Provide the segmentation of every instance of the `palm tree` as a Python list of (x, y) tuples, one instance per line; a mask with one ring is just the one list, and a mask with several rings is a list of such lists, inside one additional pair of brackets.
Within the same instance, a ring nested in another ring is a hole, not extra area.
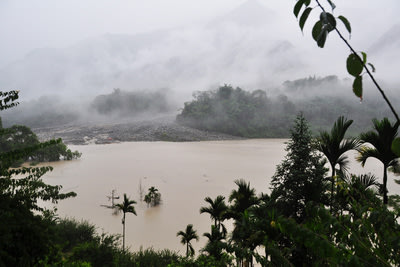
[(181, 236), (181, 243), (184, 245), (186, 245), (186, 257), (193, 256), (195, 253), (194, 249), (191, 243), (191, 240), (195, 239), (197, 242), (199, 238), (196, 232), (197, 231), (193, 229), (193, 225), (192, 224), (188, 224), (186, 227), (185, 231), (179, 231), (177, 234), (177, 236)]
[(155, 195), (158, 191), (158, 189), (153, 186), (148, 189), (150, 195)]
[(132, 213), (135, 215), (137, 215), (134, 207), (133, 204), (136, 204), (136, 201), (132, 200), (129, 199), (125, 193), (124, 195), (124, 199), (122, 203), (118, 204), (115, 205), (116, 209), (123, 212), (122, 224), (123, 226), (123, 251), (125, 247), (125, 221), (126, 213)]
[(211, 233), (205, 233), (202, 235), (208, 238), (208, 240), (205, 246), (201, 251), (206, 252), (210, 255), (208, 256), (213, 256), (218, 262), (222, 257), (222, 252), (226, 245), (223, 241), (225, 237), (223, 235), (214, 225), (211, 225)]
[(259, 201), (256, 195), (255, 190), (254, 188), (250, 188), (250, 183), (246, 183), (246, 181), (242, 179), (238, 180), (235, 180), (235, 184), (238, 186), (238, 190), (232, 190), (232, 191), (229, 197), (229, 202), (233, 202), (233, 203), (230, 208), (230, 217), (235, 218), (233, 219), (240, 218), (244, 211), (253, 206), (257, 204)]
[(377, 159), (383, 163), (383, 183), (382, 187), (383, 195), (383, 203), (386, 204), (388, 203), (387, 176), (387, 170), (389, 167), (398, 168), (399, 163), (398, 161), (398, 157), (391, 149), (392, 142), (396, 138), (398, 129), (399, 123), (391, 124), (388, 118), (384, 118), (384, 119), (380, 121), (376, 119), (373, 119), (374, 129), (376, 131), (369, 131), (365, 133), (360, 134), (360, 138), (362, 143), (368, 143), (373, 146), (363, 146), (358, 149), (359, 153), (357, 160), (364, 166), (368, 158), (372, 157)]
[[(250, 215), (249, 211), (253, 208), (260, 203), (260, 199), (256, 195), (255, 189), (250, 187), (250, 183), (246, 183), (246, 181), (242, 179), (234, 181), (238, 187), (237, 190), (232, 190), (228, 200), (233, 204), (230, 207), (228, 216), (234, 219), (234, 228), (233, 233), (237, 233), (232, 235), (232, 240), (240, 249), (235, 252), (238, 262), (242, 264), (245, 259), (251, 263), (252, 261), (252, 256), (247, 253), (243, 254), (243, 251), (253, 251), (255, 248), (252, 242), (247, 242), (250, 240), (253, 233), (249, 226), (248, 222), (250, 221)], [(242, 222), (247, 219), (246, 223)]]
[(225, 197), (220, 195), (219, 195), (214, 199), (216, 200), (212, 200), (209, 196), (204, 199), (207, 203), (211, 204), (207, 207), (201, 207), (200, 211), (201, 215), (203, 213), (209, 213), (211, 218), (214, 222), (214, 226), (220, 231), (222, 226), (223, 233), (226, 233), (226, 229), (222, 222), (226, 217), (226, 214), (228, 210), (227, 204), (226, 206), (225, 201)]
[(328, 160), (330, 164), (332, 170), (331, 181), (331, 193), (330, 208), (332, 211), (333, 201), (334, 189), (336, 170), (336, 165), (339, 165), (340, 170), (344, 173), (347, 169), (347, 165), (349, 164), (348, 157), (345, 153), (350, 150), (355, 149), (359, 146), (359, 140), (354, 138), (348, 139), (344, 139), (345, 134), (350, 125), (352, 124), (353, 120), (347, 120), (341, 115), (334, 124), (329, 134), (327, 131), (321, 131), (318, 140), (318, 150), (322, 152)]
[(352, 212), (353, 210), (354, 203), (362, 203), (365, 207), (366, 205), (371, 206), (370, 202), (371, 203), (375, 203), (380, 198), (377, 198), (378, 194), (377, 190), (380, 185), (377, 181), (376, 176), (370, 173), (366, 174), (356, 175), (352, 174), (348, 176), (340, 172), (339, 174), (344, 182), (341, 187), (338, 193), (337, 200), (340, 205), (340, 211), (343, 215), (343, 211), (347, 211)]
[(148, 194), (145, 196), (144, 201), (147, 203), (148, 207), (150, 203), (152, 207), (159, 205), (161, 201), (161, 195), (158, 191), (158, 189), (153, 186), (148, 189)]

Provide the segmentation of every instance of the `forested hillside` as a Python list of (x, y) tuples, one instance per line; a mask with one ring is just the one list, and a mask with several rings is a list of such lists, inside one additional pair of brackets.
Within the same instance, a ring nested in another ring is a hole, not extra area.
[[(196, 92), (193, 96), (193, 100), (185, 103), (181, 113), (176, 117), (179, 123), (202, 130), (217, 131), (238, 136), (254, 138), (269, 137), (287, 137), (290, 123), (298, 113), (302, 112), (312, 126), (313, 133), (329, 128), (338, 116), (344, 115), (354, 120), (355, 127), (350, 131), (350, 135), (355, 135), (368, 128), (372, 119), (391, 115), (385, 106), (378, 100), (372, 96), (368, 99), (360, 103), (356, 98), (342, 98), (340, 94), (343, 88), (334, 75), (322, 78), (307, 78), (284, 82), (282, 90), (269, 96), (266, 91), (260, 90), (250, 91), (229, 85), (225, 85), (213, 90)], [(394, 103), (398, 103), (398, 99), (393, 99)]]

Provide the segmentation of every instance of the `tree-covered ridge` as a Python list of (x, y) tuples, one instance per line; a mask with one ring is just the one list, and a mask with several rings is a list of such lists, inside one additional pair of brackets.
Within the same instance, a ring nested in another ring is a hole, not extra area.
[(285, 135), (288, 129), (288, 122), (294, 114), (293, 104), (284, 97), (279, 98), (274, 102), (268, 98), (265, 91), (257, 90), (252, 92), (246, 91), (238, 87), (234, 88), (229, 85), (224, 85), (215, 90), (194, 93), (194, 100), (190, 102), (186, 102), (182, 111), (177, 117), (177, 121), (181, 124), (200, 129), (221, 132), (234, 135), (248, 137), (276, 137)]
[[(289, 137), (289, 126), (298, 112), (302, 112), (312, 126), (312, 132), (316, 133), (320, 130), (327, 130), (339, 116), (353, 117), (355, 126), (348, 133), (355, 136), (369, 127), (371, 118), (391, 115), (389, 111), (382, 107), (382, 103), (378, 101), (372, 96), (361, 104), (353, 99), (345, 99), (335, 94), (343, 90), (343, 86), (335, 75), (321, 78), (312, 77), (285, 82), (281, 91), (275, 96), (270, 96), (263, 90), (248, 91), (238, 87), (234, 88), (228, 84), (213, 90), (197, 92), (193, 96), (193, 100), (185, 103), (181, 112), (177, 117), (177, 121), (184, 125), (203, 130), (214, 131), (250, 138)], [(393, 99), (396, 104), (398, 99)]]

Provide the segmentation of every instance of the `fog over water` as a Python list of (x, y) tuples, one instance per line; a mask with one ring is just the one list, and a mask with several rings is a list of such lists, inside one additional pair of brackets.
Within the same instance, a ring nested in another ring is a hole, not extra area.
[[(77, 149), (83, 153), (82, 158), (76, 161), (55, 163), (53, 172), (46, 174), (44, 180), (52, 184), (62, 184), (65, 191), (73, 190), (79, 195), (75, 198), (60, 201), (58, 206), (58, 215), (88, 220), (97, 225), (99, 233), (103, 231), (112, 234), (120, 234), (122, 230), (121, 215), (113, 216), (112, 211), (99, 205), (110, 205), (107, 197), (114, 188), (120, 197), (125, 193), (139, 203), (135, 206), (138, 215), (128, 214), (126, 222), (126, 241), (133, 251), (151, 246), (158, 250), (166, 248), (185, 253), (185, 247), (180, 244), (175, 234), (185, 228), (187, 224), (193, 224), (201, 240), (193, 243), (195, 250), (201, 249), (207, 240), (202, 234), (210, 231), (211, 220), (208, 215), (199, 213), (200, 207), (207, 206), (204, 198), (208, 196), (214, 199), (218, 194), (229, 198), (230, 192), (235, 189), (234, 179), (245, 179), (256, 189), (256, 193), (269, 193), (269, 184), (277, 165), (283, 160), (286, 153), (284, 139), (258, 139), (256, 140), (233, 141), (193, 142), (174, 143), (168, 142), (137, 142), (103, 145), (71, 146), (73, 150)], [(145, 189), (155, 186), (162, 195), (162, 205), (155, 208), (147, 208), (145, 203), (139, 201), (138, 192), (140, 180)], [(354, 161), (354, 153), (352, 153), (350, 171), (358, 174), (371, 172), (378, 177), (382, 177), (382, 164), (375, 160), (368, 160), (364, 169)], [(400, 186), (394, 183), (393, 174), (389, 172), (388, 185), (389, 194), (400, 193)]]

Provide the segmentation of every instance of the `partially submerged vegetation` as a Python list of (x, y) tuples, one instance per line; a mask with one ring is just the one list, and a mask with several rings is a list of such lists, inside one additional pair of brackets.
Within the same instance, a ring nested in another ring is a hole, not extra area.
[[(0, 265), (11, 266), (219, 266), (253, 266), (255, 262), (265, 266), (394, 266), (400, 265), (400, 225), (397, 220), (400, 216), (400, 197), (387, 194), (385, 174), (380, 184), (378, 178), (368, 174), (357, 176), (347, 172), (337, 170), (336, 175), (328, 176), (324, 156), (316, 151), (320, 148), (328, 159), (327, 147), (336, 147), (338, 139), (321, 137), (338, 133), (339, 145), (343, 142), (343, 137), (349, 125), (346, 119), (340, 117), (330, 132), (322, 133), (317, 140), (312, 137), (308, 124), (303, 115), (298, 115), (291, 130), (291, 138), (287, 144), (287, 156), (277, 168), (271, 182), (271, 194), (257, 193), (246, 180), (235, 180), (236, 187), (228, 196), (206, 197), (207, 206), (200, 208), (200, 213), (208, 213), (211, 219), (210, 231), (202, 234), (208, 240), (197, 256), (191, 244), (200, 237), (195, 224), (188, 224), (185, 230), (176, 233), (186, 248), (186, 257), (169, 250), (156, 251), (149, 249), (131, 252), (122, 241), (122, 249), (119, 235), (97, 234), (94, 225), (72, 219), (59, 219), (54, 210), (47, 210), (38, 205), (38, 200), (49, 200), (56, 201), (75, 196), (74, 192), (60, 193), (61, 186), (46, 185), (40, 177), (52, 168), (32, 168), (10, 169), (11, 163), (32, 153), (38, 149), (58, 142), (54, 141), (1, 153), (0, 204), (1, 208), (0, 233)], [(123, 213), (123, 223), (122, 239), (125, 240), (126, 213), (136, 214), (132, 201), (125, 194), (123, 202), (116, 205)], [(382, 129), (376, 125), (386, 125), (387, 119), (374, 121), (377, 139), (385, 139), (384, 131), (394, 138), (398, 135), (388, 128), (398, 128), (398, 123)], [(149, 204), (160, 195), (156, 187), (150, 187), (148, 193)], [(399, 158), (395, 157), (390, 164), (393, 170), (399, 170)], [(334, 169), (338, 165), (346, 171), (346, 160), (332, 163)], [(367, 142), (371, 133), (361, 135), (358, 144)], [(233, 229), (229, 233), (224, 224), (228, 221), (233, 222)], [(28, 174), (27, 178), (15, 179), (15, 174)], [(362, 155), (367, 152), (366, 147), (357, 146)], [(378, 156), (371, 152), (364, 156)], [(389, 148), (381, 153), (391, 153)], [(1, 128), (2, 135), (7, 131)]]
[[(17, 159), (13, 162), (12, 166), (16, 167), (25, 162), (29, 162), (33, 164), (41, 162), (46, 162), (64, 160), (70, 160), (79, 158), (81, 155), (81, 153), (77, 151), (72, 151), (60, 140), (53, 144), (46, 146), (40, 146), (40, 142), (37, 136), (29, 127), (20, 125), (14, 125), (9, 128), (3, 130), (3, 134), (0, 135), (0, 151), (4, 152), (8, 152), (22, 150), (32, 147), (38, 146), (38, 148), (33, 151), (29, 154)], [(3, 129), (1, 125), (0, 124), (0, 129)]]

